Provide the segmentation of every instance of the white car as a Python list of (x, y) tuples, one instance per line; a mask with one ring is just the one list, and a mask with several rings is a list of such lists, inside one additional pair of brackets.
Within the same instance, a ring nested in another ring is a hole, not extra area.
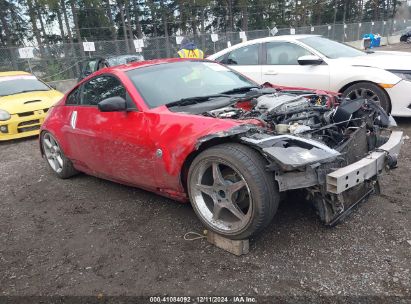
[(238, 44), (212, 55), (207, 58), (227, 65), (259, 83), (269, 82), (277, 85), (328, 90), (341, 93), (348, 98), (355, 99), (361, 97), (378, 101), (385, 110), (395, 116), (411, 117), (411, 53), (399, 52), (379, 52), (367, 53), (337, 42), (315, 35), (288, 35), (252, 40)]

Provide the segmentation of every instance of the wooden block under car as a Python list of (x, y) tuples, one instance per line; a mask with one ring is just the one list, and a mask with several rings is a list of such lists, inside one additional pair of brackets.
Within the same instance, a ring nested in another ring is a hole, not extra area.
[(210, 231), (207, 231), (207, 241), (212, 244), (222, 249), (235, 255), (240, 256), (249, 253), (249, 241), (248, 239), (242, 240), (234, 240), (228, 239), (220, 235)]

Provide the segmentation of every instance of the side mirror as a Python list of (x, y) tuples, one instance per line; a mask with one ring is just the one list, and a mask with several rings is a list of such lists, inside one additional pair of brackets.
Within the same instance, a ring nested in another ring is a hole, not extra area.
[(319, 65), (323, 63), (324, 62), (320, 57), (313, 55), (306, 55), (298, 58), (298, 63), (301, 65)]
[(125, 111), (127, 110), (127, 106), (126, 101), (125, 99), (119, 96), (115, 96), (115, 97), (108, 98), (103, 100), (99, 103), (98, 104), (98, 109), (102, 112), (118, 112)]

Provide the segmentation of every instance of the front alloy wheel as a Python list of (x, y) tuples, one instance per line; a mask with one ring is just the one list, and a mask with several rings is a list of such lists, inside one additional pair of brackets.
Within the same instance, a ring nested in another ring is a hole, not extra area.
[(193, 162), (190, 168), (188, 178), (188, 188), (189, 196), (195, 212), (201, 221), (210, 229), (229, 238), (236, 239), (243, 239), (255, 234), (269, 224), (277, 208), (279, 199), (277, 186), (271, 173), (265, 171), (265, 161), (259, 153), (246, 146), (238, 144), (222, 144), (203, 151)]
[(197, 171), (192, 191), (193, 196), (199, 211), (204, 219), (218, 230), (235, 232), (240, 231), (246, 227), (250, 220), (252, 209), (252, 197), (248, 185), (241, 174), (228, 164), (217, 160), (213, 161), (206, 161), (201, 164)]

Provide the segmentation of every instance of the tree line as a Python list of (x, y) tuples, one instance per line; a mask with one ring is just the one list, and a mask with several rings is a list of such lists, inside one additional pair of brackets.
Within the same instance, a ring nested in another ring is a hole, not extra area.
[(325, 24), (386, 20), (395, 17), (399, 10), (406, 6), (406, 2), (398, 0), (219, 0), (90, 0), (0, 0), (0, 47), (20, 46), (29, 43), (37, 45), (41, 53), (47, 45), (62, 42), (73, 44), (85, 41), (112, 40), (123, 40), (130, 44), (132, 39), (146, 37), (167, 37), (175, 35), (184, 35), (195, 36), (203, 33), (245, 31), (278, 27), (294, 27)]

